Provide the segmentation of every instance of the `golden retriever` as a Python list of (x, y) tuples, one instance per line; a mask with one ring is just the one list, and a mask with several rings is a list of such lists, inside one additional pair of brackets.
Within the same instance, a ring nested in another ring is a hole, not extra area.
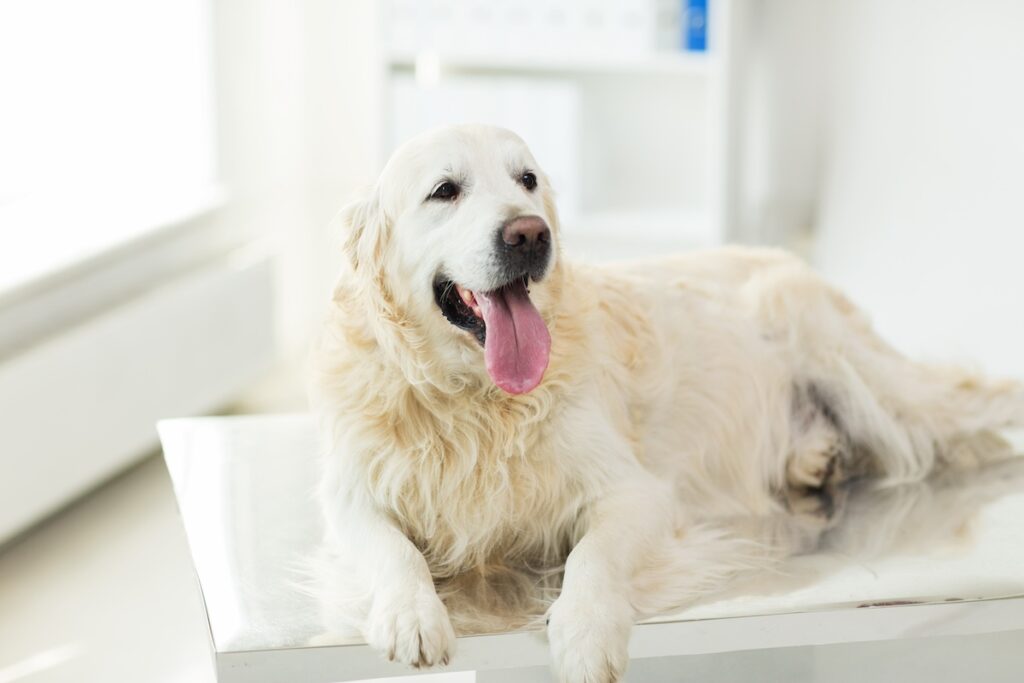
[(561, 590), (546, 612), (548, 639), (560, 681), (618, 681), (627, 665), (629, 632), (637, 617), (685, 604), (774, 553), (720, 531), (713, 521), (791, 512), (828, 517), (846, 476), (868, 473), (893, 481), (917, 480), (941, 463), (986, 455), (972, 440), (1004, 426), (1024, 421), (1024, 389), (1019, 385), (910, 362), (878, 338), (858, 309), (793, 256), (773, 249), (722, 248), (642, 263), (596, 267), (571, 263), (563, 257), (552, 187), (521, 139), (506, 129), (461, 125), (419, 136), (396, 151), (370, 195), (345, 211), (344, 264), (317, 354), (314, 401), (328, 438), (319, 493), (326, 520), (325, 547), (336, 549), (338, 584), (324, 601), (329, 628), (351, 625), (388, 657), (420, 667), (447, 663), (455, 643), (452, 621), (436, 587), (461, 576), (496, 576), (505, 568), (559, 571)]

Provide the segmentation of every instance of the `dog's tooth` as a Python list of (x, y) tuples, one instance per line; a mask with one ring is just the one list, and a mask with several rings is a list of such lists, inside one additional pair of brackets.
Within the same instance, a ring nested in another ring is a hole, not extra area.
[(472, 306), (475, 302), (475, 298), (472, 291), (467, 289), (460, 288), (458, 290), (460, 296), (464, 302), (468, 306)]

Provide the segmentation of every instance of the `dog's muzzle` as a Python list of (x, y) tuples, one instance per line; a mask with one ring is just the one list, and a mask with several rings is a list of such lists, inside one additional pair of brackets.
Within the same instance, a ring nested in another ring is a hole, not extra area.
[(550, 359), (551, 339), (547, 324), (530, 297), (529, 286), (531, 280), (539, 281), (546, 275), (551, 259), (551, 232), (545, 221), (537, 216), (522, 216), (507, 221), (497, 233), (493, 275), (498, 279), (486, 289), (472, 289), (458, 283), (440, 271), (435, 276), (433, 287), (435, 300), (445, 318), (453, 325), (472, 334), (483, 347), (485, 368), (497, 387), (512, 395), (530, 392), (540, 384)]
[(495, 247), (498, 267), (500, 271), (499, 280), (506, 282), (525, 276), (535, 281), (541, 280), (546, 273), (551, 255), (551, 232), (546, 222), (538, 216), (521, 216), (507, 221), (497, 233)]

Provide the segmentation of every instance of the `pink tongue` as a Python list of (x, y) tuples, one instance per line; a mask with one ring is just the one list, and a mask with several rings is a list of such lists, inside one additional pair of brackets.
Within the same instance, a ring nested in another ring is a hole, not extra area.
[(485, 360), (488, 373), (497, 386), (511, 394), (521, 394), (531, 391), (539, 384), (548, 365), (551, 341), (548, 330), (539, 313), (530, 300), (524, 284), (520, 282), (495, 291), (487, 293), (474, 292), (486, 325)]

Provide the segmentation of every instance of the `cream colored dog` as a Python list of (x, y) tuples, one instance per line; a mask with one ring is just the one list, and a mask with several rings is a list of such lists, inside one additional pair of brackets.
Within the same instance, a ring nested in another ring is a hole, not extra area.
[(1023, 388), (909, 362), (879, 339), (853, 305), (792, 256), (776, 250), (728, 248), (630, 265), (586, 268), (563, 259), (552, 189), (524, 143), (510, 131), (467, 125), (417, 137), (394, 154), (369, 197), (346, 211), (345, 269), (337, 286), (317, 362), (316, 403), (330, 439), (319, 493), (326, 516), (326, 548), (336, 548), (338, 587), (324, 599), (329, 628), (354, 624), (370, 644), (392, 658), (417, 666), (447, 663), (455, 643), (451, 619), (435, 587), (462, 576), (495, 576), (502, 568), (565, 569), (560, 594), (547, 611), (547, 630), (556, 670), (562, 681), (616, 681), (627, 666), (630, 628), (637, 617), (681, 605), (715, 588), (736, 570), (795, 549), (757, 546), (721, 532), (715, 522), (788, 511), (827, 515), (841, 493), (838, 485), (852, 472), (902, 480), (919, 479), (938, 464), (986, 454), (989, 430), (1024, 421)]

